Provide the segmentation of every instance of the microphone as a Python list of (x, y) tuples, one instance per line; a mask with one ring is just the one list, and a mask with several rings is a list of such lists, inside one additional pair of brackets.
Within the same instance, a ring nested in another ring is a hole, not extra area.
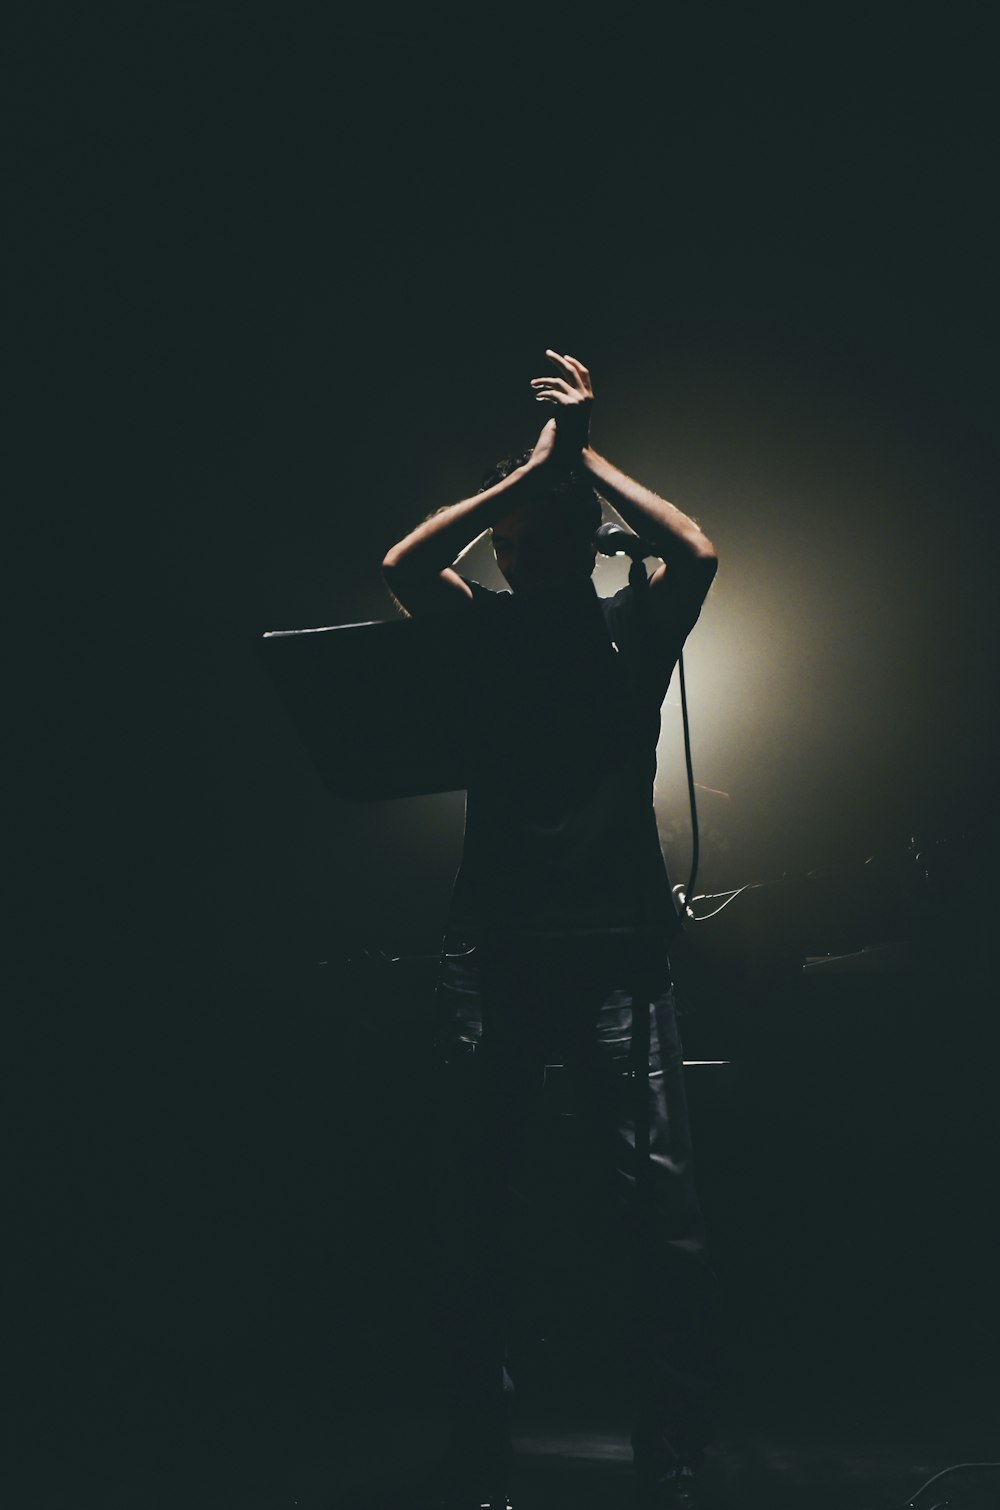
[(633, 561), (641, 561), (648, 557), (657, 555), (656, 550), (636, 534), (626, 531), (611, 523), (604, 523), (597, 530), (594, 538), (599, 552), (608, 556), (625, 555)]

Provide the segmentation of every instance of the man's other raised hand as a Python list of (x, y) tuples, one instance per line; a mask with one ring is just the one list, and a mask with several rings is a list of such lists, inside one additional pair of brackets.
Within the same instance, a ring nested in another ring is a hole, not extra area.
[(557, 408), (556, 425), (556, 447), (561, 461), (570, 468), (579, 465), (581, 453), (589, 443), (589, 427), (594, 395), (590, 374), (586, 367), (574, 357), (547, 349), (545, 355), (556, 371), (555, 375), (533, 378), (530, 385), (538, 402), (547, 403)]

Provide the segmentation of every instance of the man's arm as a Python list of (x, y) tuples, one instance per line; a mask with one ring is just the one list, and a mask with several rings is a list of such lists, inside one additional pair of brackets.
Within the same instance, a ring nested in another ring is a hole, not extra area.
[(651, 610), (671, 619), (688, 618), (693, 626), (717, 571), (718, 559), (714, 546), (696, 523), (679, 509), (629, 477), (588, 446), (583, 452), (583, 464), (596, 489), (610, 506), (631, 529), (654, 547), (664, 564), (655, 569), (649, 583)]
[(487, 490), (434, 513), (387, 551), (382, 563), (383, 576), (393, 597), (410, 614), (447, 610), (471, 601), (472, 592), (452, 565), (483, 532), (520, 505), (540, 495), (546, 485), (542, 476), (553, 464), (556, 422), (553, 418), (543, 428), (529, 461)]
[(580, 460), (595, 489), (626, 525), (653, 546), (665, 564), (657, 568), (650, 579), (650, 609), (659, 621), (675, 629), (686, 622), (685, 634), (695, 621), (719, 565), (715, 548), (699, 526), (679, 509), (634, 480), (596, 452), (589, 442), (589, 416), (594, 397), (589, 371), (577, 359), (548, 350), (546, 354), (559, 376), (532, 380), (537, 399), (558, 405), (561, 423), (572, 423), (581, 442)]

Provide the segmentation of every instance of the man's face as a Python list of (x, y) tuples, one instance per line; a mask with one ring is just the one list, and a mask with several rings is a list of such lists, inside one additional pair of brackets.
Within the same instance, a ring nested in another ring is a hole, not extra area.
[(564, 519), (546, 507), (544, 499), (523, 506), (495, 524), (492, 531), (494, 552), (499, 570), (514, 593), (531, 593), (583, 585), (591, 575), (596, 557), (596, 546), (577, 529), (575, 533), (568, 528)]

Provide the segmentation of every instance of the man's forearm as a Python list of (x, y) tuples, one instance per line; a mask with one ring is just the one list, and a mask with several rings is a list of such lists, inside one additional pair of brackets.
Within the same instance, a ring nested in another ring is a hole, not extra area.
[(669, 565), (682, 565), (687, 562), (716, 560), (716, 553), (711, 542), (696, 523), (676, 507), (626, 475), (590, 447), (586, 447), (582, 454), (584, 467), (594, 487), (633, 531), (648, 541)]
[(539, 467), (529, 462), (487, 490), (444, 509), (426, 519), (388, 551), (383, 560), (383, 570), (432, 577), (451, 565), (483, 532), (523, 503), (537, 496), (540, 491)]

